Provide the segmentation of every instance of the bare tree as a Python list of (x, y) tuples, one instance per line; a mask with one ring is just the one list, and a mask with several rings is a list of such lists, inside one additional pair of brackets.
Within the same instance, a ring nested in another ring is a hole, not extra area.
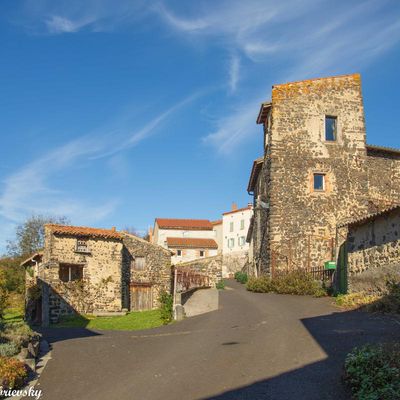
[(48, 223), (61, 224), (65, 225), (69, 223), (68, 219), (64, 216), (58, 217), (53, 216), (33, 215), (24, 222), (16, 227), (15, 240), (9, 240), (7, 243), (7, 252), (9, 255), (14, 257), (19, 256), (27, 256), (43, 248), (44, 246), (44, 225)]

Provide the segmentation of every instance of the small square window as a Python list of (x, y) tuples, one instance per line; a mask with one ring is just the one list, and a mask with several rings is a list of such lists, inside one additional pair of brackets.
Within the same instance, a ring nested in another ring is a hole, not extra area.
[(75, 251), (81, 253), (88, 253), (89, 251), (89, 249), (88, 245), (87, 240), (83, 239), (77, 239), (76, 243), (76, 247)]
[(234, 238), (230, 238), (229, 240), (228, 238), (228, 248), (233, 248), (234, 246), (234, 242), (235, 242)]
[(182, 250), (177, 250), (177, 256), (182, 256)]
[(239, 238), (239, 246), (244, 246), (245, 244), (245, 238), (246, 237), (242, 236), (240, 237)]
[(326, 116), (325, 119), (325, 140), (328, 141), (336, 141), (337, 133), (337, 117), (330, 116)]
[(316, 173), (318, 174), (314, 174), (313, 185), (314, 190), (317, 191), (324, 191), (325, 189), (325, 176), (324, 174), (320, 174)]
[(205, 253), (204, 250), (200, 250), (200, 257), (204, 257)]

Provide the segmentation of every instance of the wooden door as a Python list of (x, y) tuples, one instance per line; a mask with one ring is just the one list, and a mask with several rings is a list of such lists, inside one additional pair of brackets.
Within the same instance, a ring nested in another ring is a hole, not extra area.
[(337, 270), (336, 268), (338, 286), (337, 289), (340, 294), (346, 294), (348, 290), (348, 282), (347, 259), (347, 243), (345, 242), (340, 246), (337, 266)]
[(139, 311), (148, 310), (152, 309), (152, 287), (148, 285), (131, 285), (131, 311)]

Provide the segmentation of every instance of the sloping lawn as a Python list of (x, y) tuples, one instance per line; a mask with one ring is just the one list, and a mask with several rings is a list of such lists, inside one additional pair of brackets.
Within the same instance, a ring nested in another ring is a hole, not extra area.
[(153, 328), (163, 325), (161, 318), (160, 310), (148, 310), (150, 311), (132, 312), (124, 316), (106, 317), (97, 317), (90, 315), (80, 315), (64, 317), (58, 324), (51, 325), (55, 328), (66, 327), (82, 327), (90, 329), (107, 330), (139, 330)]
[(23, 321), (23, 319), (24, 313), (22, 309), (18, 307), (19, 308), (9, 308), (5, 310), (4, 316), (3, 318), (5, 322), (19, 322)]

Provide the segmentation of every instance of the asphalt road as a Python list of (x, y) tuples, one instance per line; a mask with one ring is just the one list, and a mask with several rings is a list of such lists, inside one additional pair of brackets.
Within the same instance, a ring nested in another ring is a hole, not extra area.
[(400, 323), (390, 318), (359, 312), (340, 312), (330, 304), (330, 300), (293, 296), (251, 293), (235, 282), (229, 282), (230, 290), (220, 291), (220, 309), (200, 316), (189, 318), (179, 323), (151, 330), (130, 332), (96, 332), (83, 329), (50, 329), (44, 332), (52, 347), (52, 357), (39, 380), (39, 386), (43, 391), (43, 398), (49, 400), (94, 399), (142, 400), (231, 399), (322, 400), (350, 398), (341, 384), (342, 367), (345, 355), (351, 348), (362, 343), (396, 339), (400, 340)]

